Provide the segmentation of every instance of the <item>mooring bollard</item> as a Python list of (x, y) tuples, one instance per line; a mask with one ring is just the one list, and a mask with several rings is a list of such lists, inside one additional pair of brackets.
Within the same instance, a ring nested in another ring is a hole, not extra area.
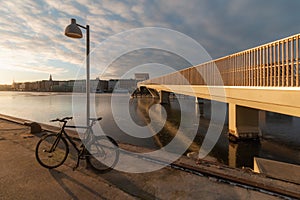
[(36, 133), (40, 133), (42, 130), (40, 124), (39, 124), (36, 122), (25, 121), (24, 124), (25, 125), (30, 127), (31, 128), (30, 133), (34, 134)]

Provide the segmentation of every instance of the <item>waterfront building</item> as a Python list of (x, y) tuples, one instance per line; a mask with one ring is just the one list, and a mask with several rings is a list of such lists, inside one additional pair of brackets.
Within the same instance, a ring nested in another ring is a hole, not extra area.
[(5, 85), (0, 85), (0, 91), (8, 91), (13, 90), (13, 89), (12, 85), (11, 85), (3, 84)]
[(136, 73), (134, 74), (135, 76), (135, 80), (140, 81), (144, 81), (149, 79), (149, 73)]
[[(19, 91), (27, 91), (48, 92), (75, 92), (82, 93), (86, 91), (86, 80), (76, 80), (58, 81), (54, 80), (51, 74), (48, 80), (44, 80), (32, 82), (28, 82), (18, 83), (14, 82), (11, 86), (12, 90)], [(106, 80), (101, 80), (97, 78), (93, 80), (90, 80), (90, 92), (94, 93), (113, 92), (113, 91), (118, 92), (133, 92), (136, 88), (138, 80), (139, 82), (143, 78), (149, 77), (147, 74), (146, 75), (136, 76), (139, 80), (133, 79), (112, 79), (108, 81)]]
[[(99, 80), (101, 79), (97, 78), (93, 80), (90, 80), (90, 92), (95, 93), (100, 93), (105, 92), (109, 89), (107, 89), (108, 85), (108, 81), (104, 80)], [(73, 92), (85, 92), (86, 90), (86, 80), (78, 80), (74, 81), (73, 79)]]
[(108, 91), (111, 92), (127, 92), (131, 93), (132, 92), (136, 89), (138, 80), (133, 79), (112, 79), (108, 81)]

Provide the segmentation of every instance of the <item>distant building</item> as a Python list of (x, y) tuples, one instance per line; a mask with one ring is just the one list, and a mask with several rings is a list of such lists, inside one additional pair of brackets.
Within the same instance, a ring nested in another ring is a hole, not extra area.
[[(34, 82), (31, 83), (33, 84), (33, 83), (37, 86), (34, 86), (32, 85), (30, 89), (28, 90), (24, 90), (27, 91), (34, 91), (47, 92), (52, 91), (54, 85), (54, 81), (52, 79), (52, 75), (50, 74), (49, 80), (45, 80)], [(55, 85), (59, 83), (55, 82)]]
[(38, 85), (37, 91), (43, 92), (47, 92), (52, 91), (53, 85), (52, 81), (47, 80), (43, 80), (41, 81), (37, 81), (37, 85)]
[[(27, 91), (48, 92), (75, 92), (82, 93), (86, 92), (86, 80), (79, 80), (57, 81), (53, 80), (52, 74), (50, 75), (48, 80), (44, 80), (32, 82), (17, 83), (15, 82), (11, 85), (11, 89), (18, 91)], [(116, 92), (132, 92), (136, 89), (138, 80), (139, 81), (145, 80), (149, 78), (149, 74), (145, 73), (140, 73), (135, 75), (135, 79), (112, 79), (108, 81), (106, 80), (101, 80), (97, 78), (93, 80), (90, 80), (90, 93)]]
[(37, 91), (38, 86), (36, 82), (27, 82), (19, 84), (18, 89), (18, 90), (23, 91)]
[(149, 78), (149, 73), (135, 73), (135, 80), (140, 81), (148, 80)]
[(127, 89), (130, 93), (130, 91), (134, 91), (136, 89), (137, 85), (137, 80), (133, 79), (121, 79), (116, 83), (118, 84), (114, 87), (117, 87), (119, 89)]
[(96, 80), (90, 80), (90, 91), (94, 93), (96, 92), (101, 93), (99, 92), (103, 92), (103, 90), (101, 90), (101, 82), (99, 78), (94, 79)]
[(20, 83), (16, 83), (13, 79), (13, 82), (11, 86), (12, 90), (14, 90), (14, 91), (18, 90), (19, 86)]
[[(106, 92), (108, 87), (108, 81), (104, 80), (99, 80), (101, 79), (97, 78), (93, 80), (90, 80), (90, 92), (95, 93), (99, 93)], [(77, 81), (73, 81), (73, 92), (85, 92), (86, 90), (86, 80), (75, 80)]]
[(114, 90), (114, 89), (118, 81), (118, 79), (110, 79), (108, 82), (108, 90), (106, 91), (111, 92)]
[(108, 81), (106, 80), (99, 80), (99, 82), (96, 92), (99, 93), (107, 92), (108, 88)]
[(52, 81), (52, 84), (51, 91), (56, 92), (72, 92), (73, 90), (73, 81)]
[(137, 80), (133, 79), (112, 79), (108, 81), (108, 92), (131, 92), (135, 90), (137, 85)]
[(13, 89), (12, 85), (11, 85), (3, 84), (5, 85), (0, 85), (0, 91), (8, 91), (13, 90)]

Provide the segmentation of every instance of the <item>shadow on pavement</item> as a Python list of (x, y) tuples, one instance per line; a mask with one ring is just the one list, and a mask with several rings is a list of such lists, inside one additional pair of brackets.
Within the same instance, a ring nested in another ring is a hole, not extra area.
[(72, 198), (72, 199), (77, 200), (81, 198), (77, 197), (75, 191), (78, 193), (78, 187), (72, 187), (68, 186), (65, 182), (65, 180), (69, 181), (78, 186), (82, 189), (103, 199), (104, 197), (98, 192), (91, 188), (85, 184), (71, 177), (63, 172), (59, 171), (55, 169), (50, 169), (49, 171), (52, 176), (66, 193)]
[[(142, 181), (140, 185), (138, 183), (134, 183), (132, 178), (126, 176), (126, 174), (114, 170), (110, 172), (103, 174), (97, 174), (100, 176), (111, 184), (134, 196), (143, 199), (156, 199), (154, 200), (160, 199), (156, 196), (155, 195), (155, 188), (149, 188), (149, 186), (145, 189), (140, 187), (144, 184), (143, 183)], [(134, 175), (137, 176), (139, 175)]]

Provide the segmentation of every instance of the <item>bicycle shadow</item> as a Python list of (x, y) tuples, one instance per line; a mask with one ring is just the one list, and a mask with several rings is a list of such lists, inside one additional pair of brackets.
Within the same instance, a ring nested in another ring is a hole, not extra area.
[[(49, 171), (51, 175), (61, 187), (71, 198), (72, 199), (77, 200), (81, 199), (76, 195), (75, 191), (76, 192), (78, 193), (78, 187), (82, 189), (79, 191), (85, 191), (98, 197), (102, 199), (104, 199), (104, 198), (100, 193), (95, 190), (91, 188), (85, 184), (74, 178), (61, 171), (59, 171), (55, 169), (49, 169)], [(74, 188), (70, 185), (75, 184), (78, 186)], [(73, 184), (68, 184), (66, 183), (70, 182)]]
[[(102, 178), (111, 184), (134, 196), (138, 197), (142, 199), (156, 200), (160, 199), (155, 195), (155, 189), (150, 187), (150, 189), (148, 186), (147, 190), (137, 183), (134, 183), (131, 179), (130, 177), (126, 176), (123, 172), (119, 172), (115, 170), (113, 170), (111, 171), (103, 174), (95, 172), (92, 173), (94, 173), (101, 176), (101, 178)], [(136, 175), (136, 176), (140, 176), (139, 175)], [(141, 176), (143, 176), (144, 175), (140, 175)]]

